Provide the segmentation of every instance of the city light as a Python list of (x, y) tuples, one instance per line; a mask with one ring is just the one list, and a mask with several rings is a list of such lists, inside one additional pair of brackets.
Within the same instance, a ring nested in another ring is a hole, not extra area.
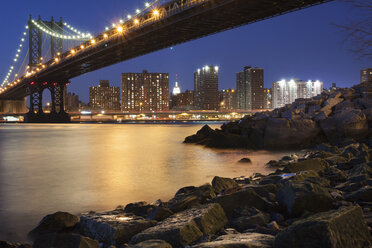
[(122, 33), (123, 31), (123, 27), (122, 26), (118, 26), (117, 28), (117, 32)]
[(139, 24), (139, 20), (137, 19), (135, 19), (134, 22), (134, 24)]
[(159, 16), (159, 12), (156, 8), (153, 12), (154, 17), (155, 16)]

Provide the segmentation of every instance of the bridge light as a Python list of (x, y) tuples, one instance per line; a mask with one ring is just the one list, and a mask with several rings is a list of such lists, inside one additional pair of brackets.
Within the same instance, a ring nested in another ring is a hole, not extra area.
[(84, 45), (81, 45), (80, 48), (83, 49), (84, 49)]
[(122, 26), (118, 26), (117, 28), (117, 32), (122, 33), (123, 31), (123, 27)]
[(124, 20), (122, 19), (119, 20), (120, 23), (124, 23)]
[(109, 27), (105, 27), (105, 30), (108, 31), (109, 29)]
[(117, 26), (116, 25), (114, 22), (112, 25), (113, 28)]
[(106, 33), (102, 36), (105, 38), (108, 38), (108, 35)]
[(137, 19), (135, 19), (134, 22), (134, 24), (139, 24), (139, 20)]
[(129, 20), (133, 17), (130, 15), (127, 16), (128, 20)]
[(73, 48), (71, 51), (71, 54), (75, 54), (75, 50)]
[(159, 16), (159, 12), (156, 8), (153, 12), (154, 17), (155, 16)]
[(55, 58), (55, 62), (58, 62), (59, 60), (59, 58)]
[(59, 52), (57, 52), (57, 55), (60, 56), (62, 54)]
[(145, 7), (149, 7), (150, 5), (147, 1), (145, 4)]
[(97, 42), (93, 39), (89, 42), (91, 42), (91, 44), (95, 44)]
[(136, 13), (139, 14), (141, 11), (138, 9), (136, 9)]

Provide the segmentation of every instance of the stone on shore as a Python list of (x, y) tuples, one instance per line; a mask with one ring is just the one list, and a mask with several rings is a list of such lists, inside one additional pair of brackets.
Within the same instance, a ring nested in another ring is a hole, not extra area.
[(227, 218), (222, 208), (219, 204), (207, 204), (202, 206), (186, 210), (173, 215), (157, 225), (137, 234), (131, 239), (130, 243), (135, 244), (146, 240), (157, 239), (164, 240), (176, 248), (183, 247), (197, 240), (205, 234), (214, 234), (224, 227), (227, 223)]
[(248, 188), (250, 189), (243, 189), (234, 193), (226, 195), (219, 196), (213, 199), (213, 202), (219, 203), (229, 217), (233, 217), (235, 210), (239, 208), (250, 207), (254, 207), (260, 210), (267, 212), (271, 210), (276, 210), (278, 206), (271, 202), (265, 199), (256, 193), (254, 189)]
[(296, 217), (300, 216), (307, 211), (308, 212), (316, 213), (318, 212), (327, 211), (333, 208), (333, 202), (334, 200), (331, 195), (326, 189), (321, 186), (314, 183), (305, 182), (301, 182), (287, 181), (282, 188), (279, 189), (276, 195), (276, 197), (280, 205), (284, 207), (289, 215)]
[(125, 213), (121, 210), (116, 210), (107, 212), (99, 213), (91, 213), (83, 214), (80, 219), (80, 226), (79, 230), (82, 235), (89, 237), (105, 244), (106, 245), (114, 245), (119, 247), (123, 244), (128, 242), (134, 235), (146, 229), (156, 225), (156, 221), (147, 220), (141, 217)]
[(33, 248), (100, 248), (98, 241), (76, 234), (44, 234), (46, 235), (39, 236), (35, 241), (33, 245)]
[(238, 161), (240, 163), (252, 163), (251, 159), (249, 158), (243, 158)]
[(235, 180), (228, 178), (226, 178), (215, 176), (212, 181), (212, 186), (215, 192), (218, 194), (224, 191), (224, 190), (238, 187), (239, 185)]
[(316, 248), (320, 247), (325, 248), (358, 248), (371, 247), (371, 237), (363, 216), (363, 212), (359, 206), (352, 206), (313, 215), (303, 220), (299, 220), (278, 234), (275, 238), (274, 248), (285, 248), (289, 247), (294, 248)]
[(130, 245), (129, 248), (172, 248), (172, 246), (168, 243), (162, 240), (148, 240), (139, 243), (135, 245)]
[(275, 236), (257, 233), (239, 233), (237, 234), (230, 234), (221, 236), (211, 242), (201, 243), (191, 247), (196, 248), (271, 248), (273, 244)]
[(56, 212), (56, 213), (45, 216), (40, 222), (37, 227), (30, 231), (28, 235), (29, 240), (34, 240), (38, 237), (42, 235), (50, 233), (54, 233), (67, 232), (72, 230), (76, 225), (79, 221), (79, 217), (76, 216), (66, 212)]
[(317, 172), (325, 169), (329, 167), (329, 165), (324, 159), (318, 158), (314, 158), (312, 159), (307, 159), (299, 162), (291, 163), (285, 167), (287, 170), (287, 172), (296, 173), (296, 172), (305, 171), (311, 170)]

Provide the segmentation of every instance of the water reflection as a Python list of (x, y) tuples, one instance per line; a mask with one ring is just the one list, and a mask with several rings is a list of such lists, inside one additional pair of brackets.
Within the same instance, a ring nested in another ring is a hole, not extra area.
[[(270, 171), (263, 165), (271, 159), (277, 159), (283, 153), (253, 152), (234, 150), (214, 150), (192, 145), (182, 144), (184, 137), (196, 132), (202, 126), (189, 124), (175, 125), (138, 125), (134, 124), (112, 125), (86, 124), (58, 125), (14, 125), (0, 125), (0, 239), (24, 240), (26, 234), (44, 215), (58, 211), (66, 211), (77, 213), (92, 210), (109, 210), (126, 203), (143, 200), (150, 202), (160, 199), (168, 200), (178, 188), (189, 185), (198, 185), (211, 181), (214, 175), (233, 177), (259, 172), (266, 173)], [(248, 156), (254, 161), (251, 165), (235, 163), (244, 156)]]

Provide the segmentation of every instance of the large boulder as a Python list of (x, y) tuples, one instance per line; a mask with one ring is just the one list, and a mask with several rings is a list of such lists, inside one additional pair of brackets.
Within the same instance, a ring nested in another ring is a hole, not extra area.
[(79, 217), (76, 216), (66, 212), (56, 212), (56, 213), (45, 216), (40, 222), (36, 228), (29, 232), (28, 237), (30, 240), (34, 240), (38, 237), (45, 234), (52, 233), (67, 232), (72, 230), (76, 225), (79, 221)]
[(172, 248), (172, 246), (168, 243), (162, 240), (147, 240), (134, 245), (130, 245), (129, 248)]
[(287, 172), (296, 173), (296, 172), (305, 171), (311, 170), (316, 172), (324, 170), (329, 167), (329, 165), (324, 159), (318, 158), (314, 158), (312, 159), (308, 159), (301, 161), (293, 163), (288, 164), (285, 168), (286, 168)]
[(35, 241), (33, 245), (33, 248), (98, 248), (100, 247), (98, 241), (90, 239), (90, 238), (78, 235), (79, 234), (44, 234), (46, 235), (39, 236)]
[(257, 233), (239, 233), (237, 234), (229, 234), (221, 236), (211, 242), (201, 243), (197, 245), (193, 246), (193, 248), (271, 248), (273, 244), (274, 240), (274, 236), (270, 235), (263, 234)]
[(363, 216), (363, 212), (359, 206), (352, 206), (313, 215), (303, 220), (299, 220), (278, 234), (275, 239), (274, 248), (285, 248), (289, 247), (294, 248), (316, 248), (320, 247), (325, 248), (358, 248), (371, 247), (371, 237)]
[(277, 200), (280, 205), (284, 207), (289, 215), (296, 217), (300, 216), (306, 212), (311, 212), (315, 213), (329, 210), (333, 208), (333, 199), (330, 193), (323, 187), (317, 184), (308, 182), (301, 182), (287, 181), (282, 188), (279, 189), (276, 195)]
[(219, 196), (213, 199), (213, 202), (219, 203), (225, 211), (229, 217), (234, 217), (235, 210), (239, 208), (250, 207), (254, 207), (258, 209), (266, 212), (276, 210), (278, 206), (271, 202), (265, 199), (256, 193), (254, 189), (248, 188), (249, 189), (244, 189), (231, 194)]
[(132, 244), (136, 244), (145, 240), (158, 239), (164, 240), (176, 248), (183, 247), (197, 240), (205, 234), (214, 234), (224, 227), (227, 223), (227, 218), (222, 208), (219, 204), (212, 204), (201, 205), (200, 207), (189, 209), (171, 216), (155, 226), (145, 230), (132, 238), (130, 242)]
[(131, 237), (140, 232), (155, 225), (156, 225), (156, 221), (147, 220), (141, 217), (125, 213), (121, 210), (115, 210), (107, 212), (99, 213), (87, 213), (82, 215), (80, 219), (80, 233), (85, 236), (98, 240), (106, 245), (115, 245), (120, 247), (124, 243), (128, 243)]
[(333, 143), (339, 142), (343, 139), (348, 138), (352, 138), (358, 140), (365, 138), (368, 134), (368, 124), (367, 119), (363, 112), (359, 109), (343, 109), (345, 110), (335, 111), (334, 115), (320, 122), (320, 126), (328, 140)]
[(264, 139), (264, 147), (267, 149), (279, 149), (298, 148), (307, 147), (316, 143), (319, 142), (321, 130), (320, 129), (315, 122), (309, 119), (292, 120), (292, 121), (282, 118), (268, 118)]
[(212, 185), (215, 192), (218, 194), (222, 192), (227, 189), (235, 188), (239, 186), (238, 184), (235, 180), (228, 178), (226, 178), (215, 176), (212, 181)]

